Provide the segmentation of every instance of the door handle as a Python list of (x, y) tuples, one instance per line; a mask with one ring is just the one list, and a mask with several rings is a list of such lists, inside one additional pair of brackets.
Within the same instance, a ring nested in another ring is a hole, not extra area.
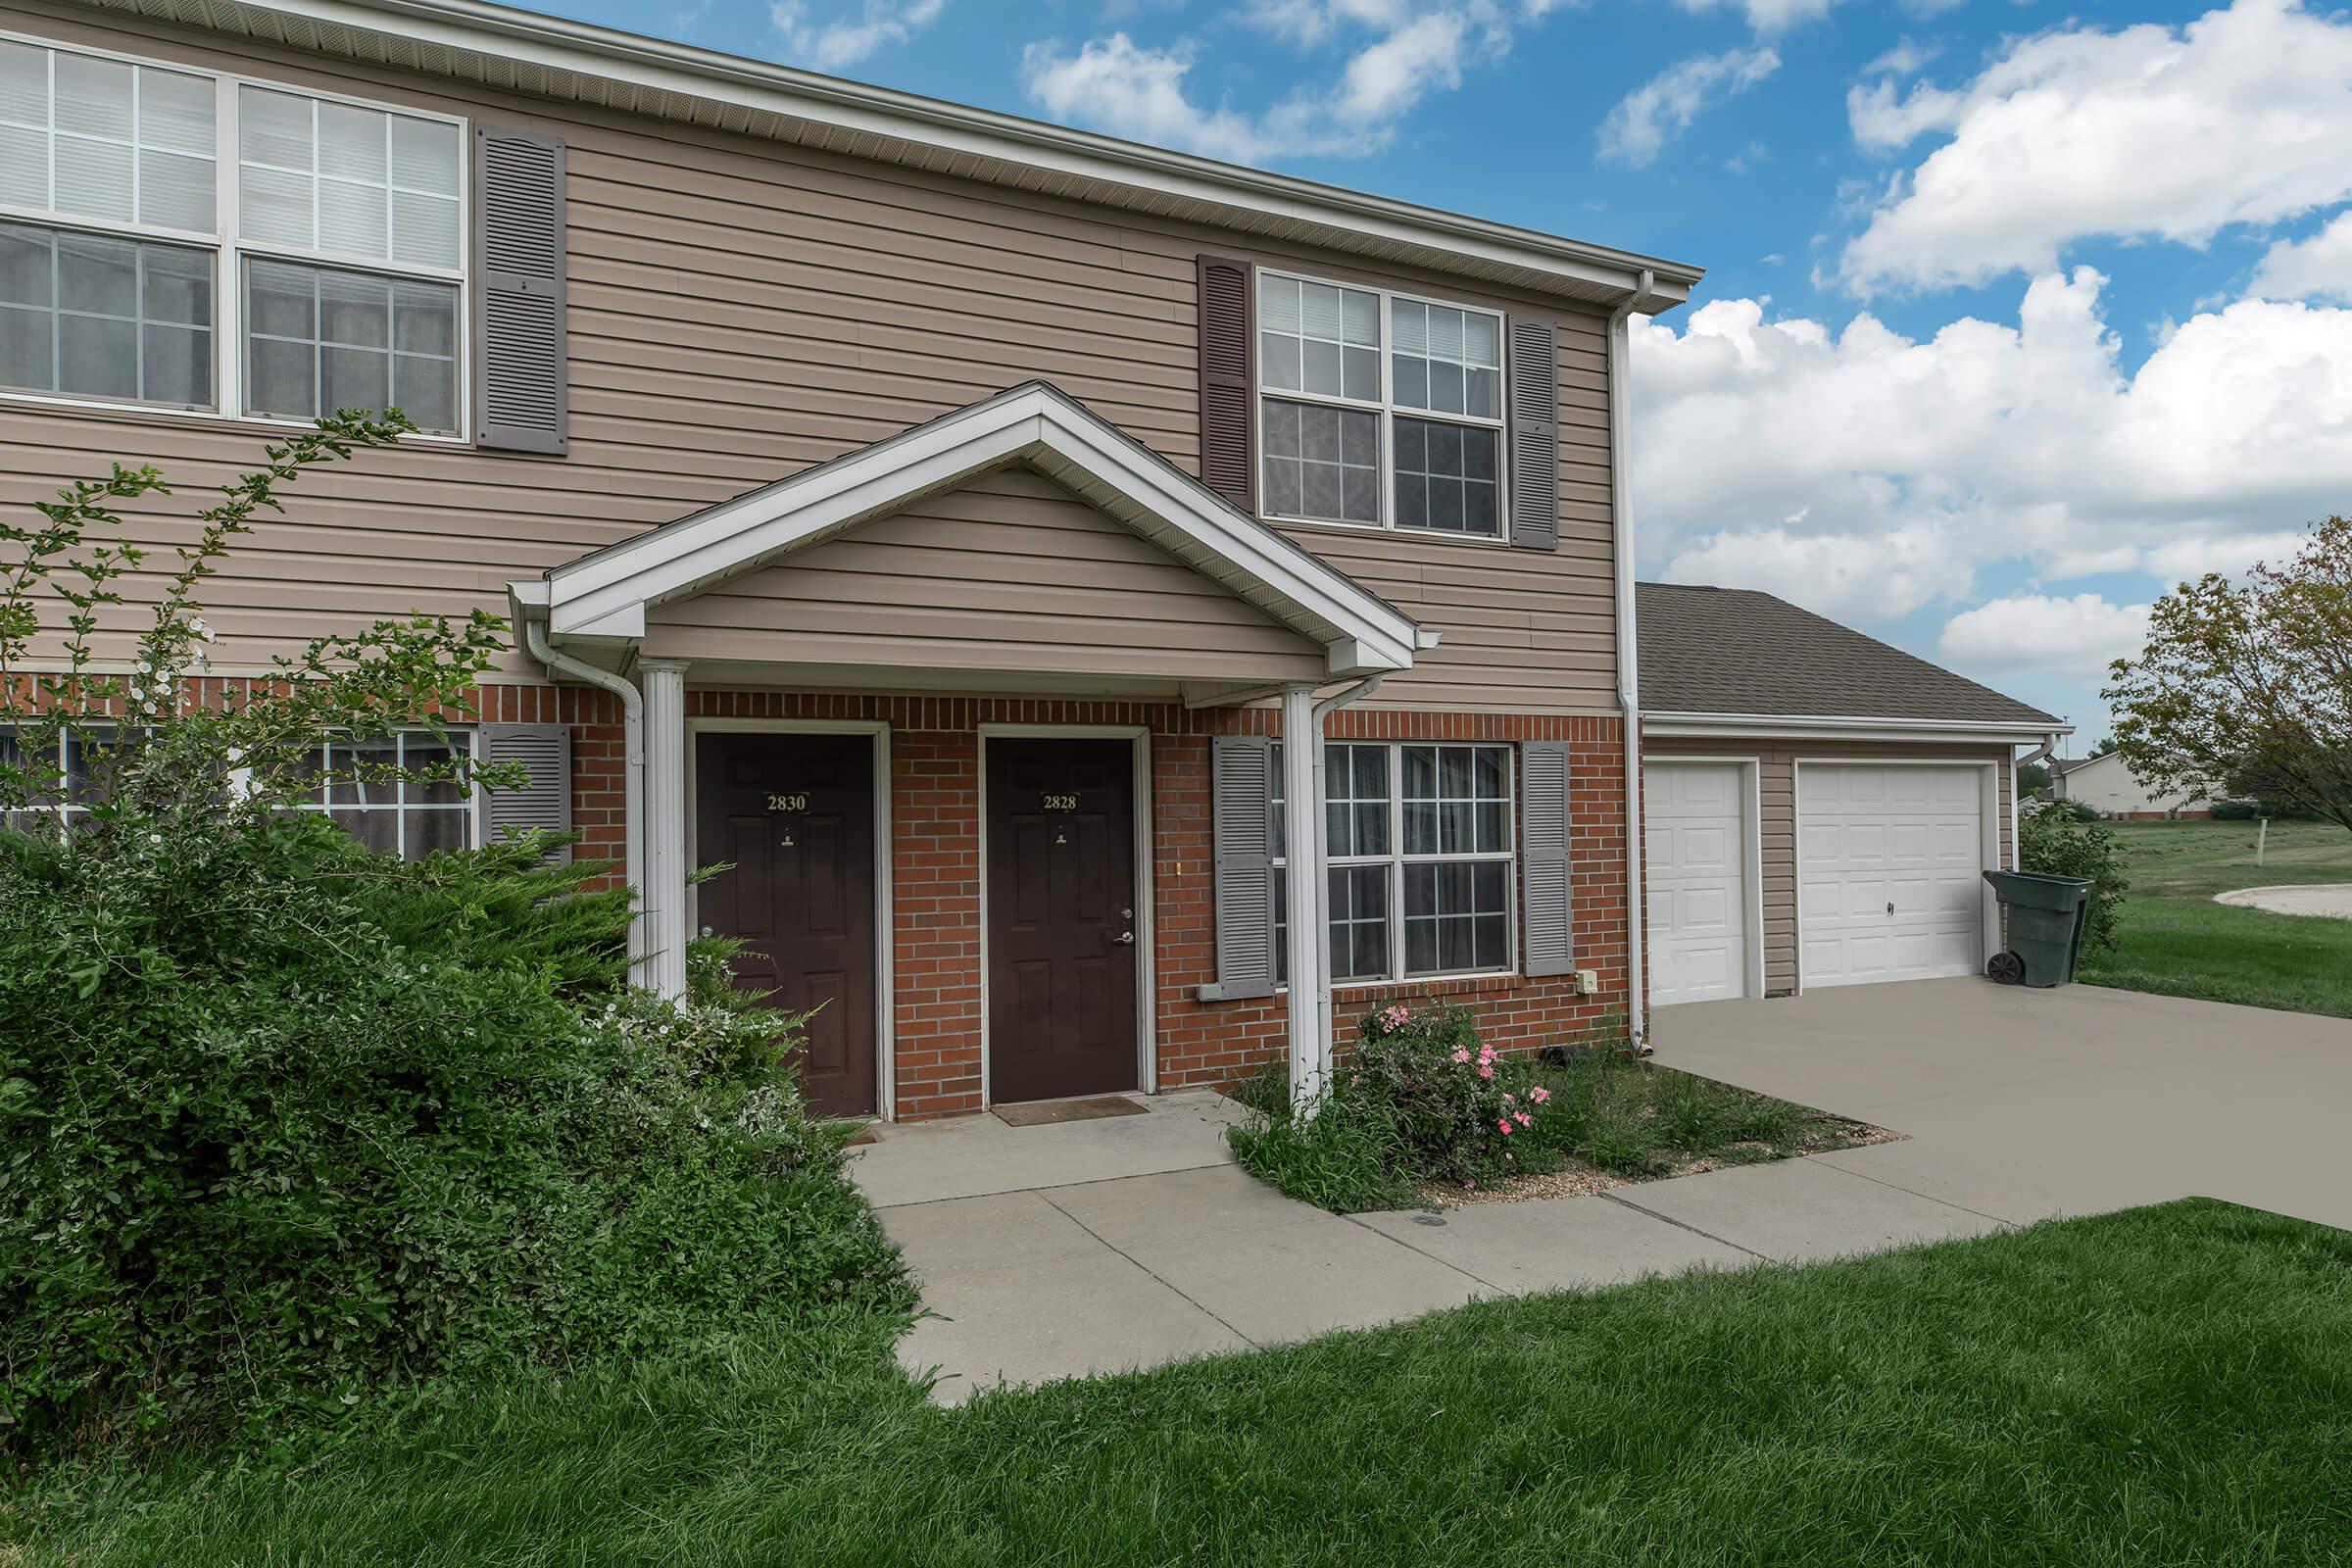
[(1111, 940), (1121, 945), (1133, 945), (1136, 940), (1135, 933), (1131, 930), (1120, 934)]
[(1895, 906), (1892, 902), (1888, 902), (1886, 906), (1886, 911), (1888, 915), (1892, 915), (1895, 911)]

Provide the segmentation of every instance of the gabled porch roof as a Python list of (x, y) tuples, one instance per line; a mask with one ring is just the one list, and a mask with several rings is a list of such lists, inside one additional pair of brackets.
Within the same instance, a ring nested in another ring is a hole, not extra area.
[(1235, 508), (1200, 483), (1049, 384), (1032, 381), (771, 484), (552, 569), (542, 578), (509, 585), (519, 614), (544, 623), (551, 640), (628, 645), (647, 636), (648, 612), (772, 564), (995, 468), (1023, 463), (1322, 650), (1327, 678), (1358, 677), (1409, 668), (1416, 651), (1435, 645), (1437, 636), (1343, 573)]

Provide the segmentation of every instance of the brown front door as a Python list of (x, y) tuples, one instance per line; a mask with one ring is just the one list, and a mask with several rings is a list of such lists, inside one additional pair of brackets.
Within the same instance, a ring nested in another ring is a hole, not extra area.
[(696, 739), (697, 864), (732, 863), (698, 889), (700, 922), (713, 933), (745, 940), (735, 969), (745, 989), (774, 992), (773, 1004), (792, 1012), (809, 1011), (801, 1079), (811, 1105), (825, 1115), (866, 1115), (876, 1110), (876, 889), (873, 739), (867, 735), (709, 731)]
[(990, 1099), (1004, 1103), (1138, 1088), (1139, 930), (1136, 888), (1133, 750), (1127, 740), (991, 738), (987, 748), (987, 862)]

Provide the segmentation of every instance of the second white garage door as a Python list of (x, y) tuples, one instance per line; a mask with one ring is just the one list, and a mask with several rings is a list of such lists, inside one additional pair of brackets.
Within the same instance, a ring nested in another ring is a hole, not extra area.
[(1983, 961), (1984, 834), (1984, 770), (1978, 767), (1906, 764), (1835, 764), (1804, 762), (1797, 769), (1800, 984), (1815, 987), (1977, 973)]

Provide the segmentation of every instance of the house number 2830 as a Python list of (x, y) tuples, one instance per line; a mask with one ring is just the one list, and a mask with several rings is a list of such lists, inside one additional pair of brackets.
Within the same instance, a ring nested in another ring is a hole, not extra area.
[(765, 797), (765, 811), (773, 813), (803, 812), (808, 809), (808, 799), (807, 793), (768, 793)]
[(1078, 808), (1078, 796), (1074, 794), (1049, 794), (1043, 795), (1043, 808), (1048, 811), (1060, 812), (1072, 812)]

